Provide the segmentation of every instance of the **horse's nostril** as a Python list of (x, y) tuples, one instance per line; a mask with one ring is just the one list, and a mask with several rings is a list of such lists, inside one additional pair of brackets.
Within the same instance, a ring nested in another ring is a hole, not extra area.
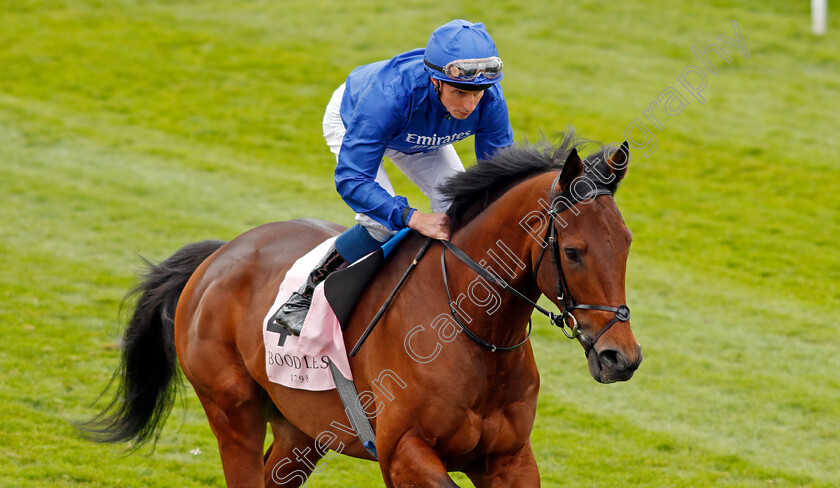
[(609, 349), (599, 352), (599, 361), (605, 366), (611, 369), (618, 370), (624, 370), (627, 366), (627, 362), (624, 356), (618, 351)]

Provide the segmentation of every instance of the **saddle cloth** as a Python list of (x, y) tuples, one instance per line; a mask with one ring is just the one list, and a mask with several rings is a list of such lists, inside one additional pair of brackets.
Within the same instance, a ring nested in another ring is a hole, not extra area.
[(313, 295), (312, 305), (307, 315), (300, 337), (292, 335), (286, 329), (271, 323), (272, 319), (279, 307), (287, 301), (293, 292), (297, 291), (305, 281), (312, 270), (319, 263), (335, 240), (333, 236), (296, 261), (288, 271), (279, 288), (278, 293), (263, 322), (263, 333), (266, 355), (266, 372), (270, 381), (292, 388), (316, 391), (334, 390), (335, 386), (329, 367), (329, 361), (333, 362), (345, 378), (352, 379), (352, 375), (343, 338), (341, 327), (324, 295), (324, 283), (318, 284)]
[(335, 383), (328, 368), (331, 360), (346, 379), (353, 380), (342, 332), (346, 327), (355, 305), (366, 286), (386, 259), (411, 230), (403, 229), (375, 251), (346, 268), (334, 272), (322, 283), (317, 286), (300, 337), (293, 336), (285, 329), (271, 322), (278, 308), (286, 302), (293, 292), (297, 291), (317, 264), (323, 259), (336, 238), (330, 238), (296, 261), (286, 274), (274, 302), (263, 322), (263, 332), (266, 354), (266, 370), (270, 381), (289, 387), (317, 391), (335, 389)]

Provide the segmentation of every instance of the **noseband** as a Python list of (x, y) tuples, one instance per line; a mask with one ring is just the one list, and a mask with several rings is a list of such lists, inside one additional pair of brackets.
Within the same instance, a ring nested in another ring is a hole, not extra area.
[[(630, 308), (625, 304), (615, 307), (603, 305), (577, 304), (574, 299), (565, 276), (560, 255), (558, 232), (554, 221), (558, 215), (573, 205), (567, 205), (558, 210), (552, 204), (547, 213), (550, 218), (545, 235), (541, 244), (541, 250), (533, 270), (536, 277), (546, 249), (551, 248), (552, 263), (557, 272), (557, 279), (555, 287), (557, 299), (560, 303), (560, 314), (556, 314), (543, 308), (500, 278), (479, 265), (462, 250), (448, 241), (442, 241), (446, 249), (450, 250), (455, 256), (483, 278), (500, 286), (531, 305), (563, 331), (564, 335), (570, 339), (578, 339), (584, 347), (587, 358), (598, 340), (617, 322), (627, 322), (630, 318)], [(514, 346), (504, 347), (496, 346), (479, 337), (463, 324), (454, 308), (449, 289), (445, 264), (445, 252), (441, 253), (441, 263), (443, 278), (452, 315), (459, 327), (474, 341), (492, 352), (502, 352), (516, 349), (528, 341), (531, 333), (531, 322), (529, 317), (528, 332), (524, 340)], [(591, 339), (581, 333), (577, 320), (573, 314), (573, 310), (590, 310), (614, 312), (613, 318)], [(579, 199), (574, 199), (575, 195), (565, 191), (566, 200), (574, 204), (603, 195), (612, 195), (611, 191), (596, 186), (596, 190)], [(560, 172), (551, 185), (553, 190), (559, 182)]]

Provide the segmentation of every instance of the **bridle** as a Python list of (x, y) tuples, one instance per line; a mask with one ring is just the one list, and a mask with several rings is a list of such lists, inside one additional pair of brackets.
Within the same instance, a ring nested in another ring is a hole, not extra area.
[[(441, 241), (445, 247), (441, 255), (441, 264), (444, 283), (451, 313), (457, 324), (468, 337), (481, 346), (493, 352), (503, 352), (515, 349), (523, 345), (529, 340), (532, 330), (532, 324), (529, 316), (527, 335), (522, 341), (512, 346), (497, 346), (481, 338), (468, 328), (459, 318), (452, 301), (449, 289), (445, 261), (445, 249), (451, 251), (456, 257), (484, 279), (501, 287), (531, 305), (562, 330), (565, 336), (570, 339), (578, 339), (584, 347), (587, 358), (598, 340), (617, 322), (627, 322), (630, 318), (630, 308), (625, 304), (615, 307), (603, 305), (577, 304), (574, 299), (566, 279), (560, 256), (559, 237), (555, 222), (557, 216), (577, 203), (603, 195), (613, 195), (610, 190), (595, 185), (596, 190), (580, 198), (572, 192), (566, 191), (563, 195), (570, 204), (558, 209), (552, 205), (547, 212), (549, 219), (546, 232), (541, 244), (542, 248), (533, 269), (534, 277), (538, 274), (546, 249), (550, 247), (552, 263), (557, 272), (557, 279), (555, 287), (557, 299), (560, 303), (560, 313), (556, 314), (545, 309), (511, 286), (501, 278), (478, 264), (462, 250), (448, 241)], [(574, 310), (595, 310), (615, 313), (613, 318), (591, 339), (582, 334), (573, 313)], [(556, 188), (562, 172), (553, 181), (551, 188)]]

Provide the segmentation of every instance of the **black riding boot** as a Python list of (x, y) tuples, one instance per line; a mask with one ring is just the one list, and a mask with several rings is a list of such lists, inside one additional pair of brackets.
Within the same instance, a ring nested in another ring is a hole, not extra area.
[(333, 245), (329, 250), (326, 256), (310, 274), (305, 283), (298, 291), (293, 293), (287, 302), (282, 305), (273, 319), (276, 323), (285, 328), (295, 335), (299, 335), (303, 327), (304, 321), (310, 306), (315, 287), (346, 262)]

